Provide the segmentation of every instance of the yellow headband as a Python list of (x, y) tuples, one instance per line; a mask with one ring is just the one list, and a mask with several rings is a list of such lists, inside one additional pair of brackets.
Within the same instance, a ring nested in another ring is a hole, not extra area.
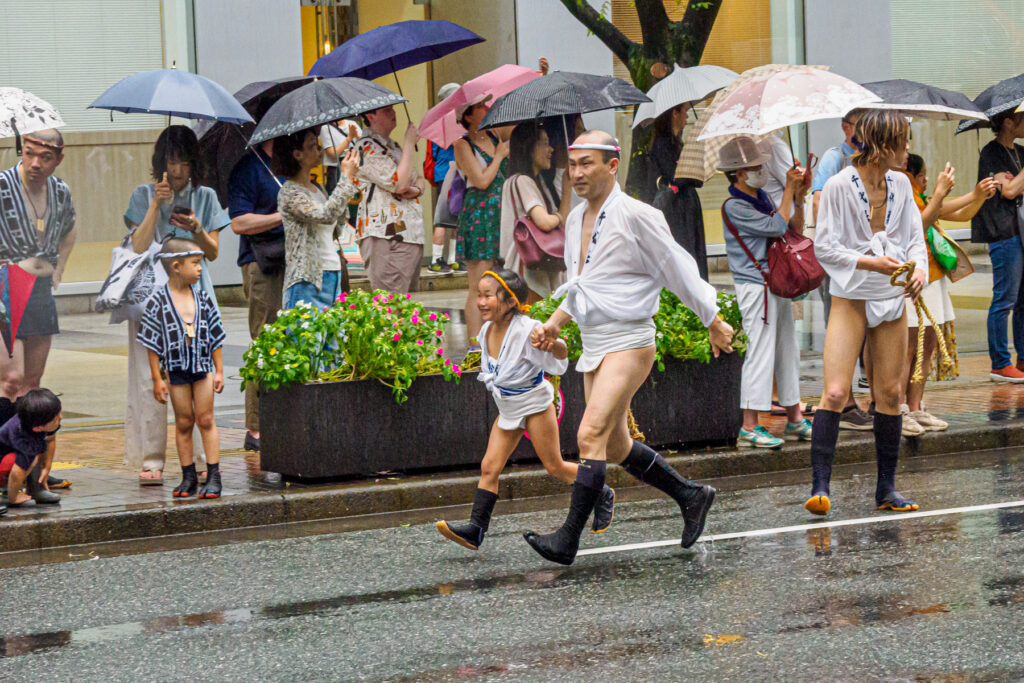
[(495, 272), (489, 270), (484, 272), (481, 276), (482, 277), (490, 276), (500, 283), (505, 290), (512, 298), (517, 308), (521, 312), (526, 313), (530, 311), (530, 306), (522, 304), (515, 293), (510, 288), (502, 277)]

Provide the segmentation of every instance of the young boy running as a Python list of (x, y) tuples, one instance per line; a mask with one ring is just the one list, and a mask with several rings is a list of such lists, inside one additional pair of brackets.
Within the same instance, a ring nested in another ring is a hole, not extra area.
[[(166, 403), (169, 395), (175, 416), (175, 440), (183, 475), (182, 482), (173, 491), (174, 497), (188, 497), (197, 493), (198, 481), (193, 456), (192, 429), (198, 425), (208, 465), (208, 480), (199, 493), (199, 498), (219, 498), (221, 493), (221, 478), (219, 470), (219, 437), (213, 414), (214, 394), (223, 391), (222, 346), (226, 337), (216, 305), (202, 289), (196, 286), (201, 276), (203, 253), (198, 244), (188, 239), (174, 238), (165, 243), (159, 256), (169, 279), (167, 285), (153, 294), (147, 303), (137, 340), (148, 349), (154, 396), (160, 403)], [(168, 380), (162, 376), (161, 365)]]

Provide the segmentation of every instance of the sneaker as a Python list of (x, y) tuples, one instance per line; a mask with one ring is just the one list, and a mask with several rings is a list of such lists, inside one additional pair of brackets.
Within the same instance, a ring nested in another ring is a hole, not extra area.
[(1018, 359), (1015, 366), (1018, 371), (1024, 372), (1024, 359), (1018, 357)]
[(431, 272), (441, 274), (450, 274), (453, 270), (442, 258), (438, 258), (426, 267)]
[(926, 431), (945, 431), (949, 426), (947, 422), (923, 410), (909, 411), (909, 416), (915, 420)]
[(902, 425), (902, 436), (910, 438), (919, 436), (925, 432), (925, 428), (918, 423), (910, 413), (909, 408), (906, 404), (901, 405)]
[(1000, 369), (992, 369), (990, 372), (990, 379), (994, 381), (1001, 381), (1013, 383), (1024, 383), (1024, 372), (1011, 365), (1005, 367)]
[(863, 376), (858, 379), (857, 386), (859, 389), (868, 390), (870, 389), (870, 385), (866, 377)]
[(451, 262), (450, 267), (451, 271), (457, 273), (465, 273), (467, 270), (464, 264), (460, 261), (456, 261), (452, 263)]
[(793, 440), (802, 441), (811, 439), (812, 431), (812, 427), (811, 422), (805, 418), (797, 423), (787, 423), (784, 432), (784, 438), (787, 440)]
[(873, 430), (873, 417), (858, 407), (854, 407), (842, 413), (839, 422), (839, 428), (844, 429), (860, 431), (869, 431)]
[(741, 444), (753, 447), (757, 447), (773, 449), (780, 449), (784, 442), (783, 439), (771, 435), (763, 426), (759, 425), (752, 430), (748, 431), (741, 428), (739, 432), (738, 440)]

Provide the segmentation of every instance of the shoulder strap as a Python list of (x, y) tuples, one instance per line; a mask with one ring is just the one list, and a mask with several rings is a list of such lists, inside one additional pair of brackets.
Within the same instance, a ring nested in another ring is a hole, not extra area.
[(759, 262), (745, 243), (741, 237), (737, 229), (729, 217), (726, 210), (726, 205), (731, 201), (739, 201), (741, 200), (727, 199), (722, 205), (721, 210), (723, 221), (730, 232), (740, 245), (747, 256), (761, 275), (763, 279), (767, 282), (767, 275), (763, 270)]
[(525, 206), (522, 200), (518, 184), (519, 179), (524, 176), (521, 174), (514, 174), (511, 179), (512, 183), (513, 201), (513, 213), (516, 221), (520, 218), (519, 207), (523, 207), (525, 213)]

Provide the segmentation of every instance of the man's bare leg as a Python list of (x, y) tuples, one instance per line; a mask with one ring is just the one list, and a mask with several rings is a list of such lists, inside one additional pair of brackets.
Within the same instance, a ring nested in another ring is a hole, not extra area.
[(23, 340), (23, 356), (24, 360), (22, 385), (19, 395), (23, 395), (32, 389), (40, 387), (52, 341), (52, 335), (29, 337)]

